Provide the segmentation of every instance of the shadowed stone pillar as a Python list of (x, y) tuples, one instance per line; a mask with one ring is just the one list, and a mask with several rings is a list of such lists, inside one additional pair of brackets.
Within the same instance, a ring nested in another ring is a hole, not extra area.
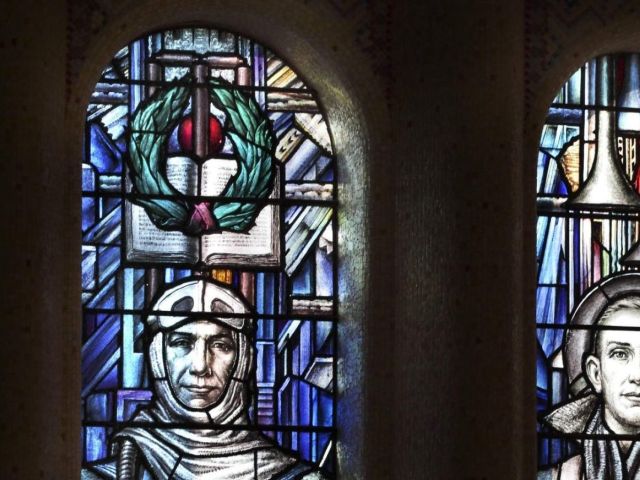
[(443, 3), (405, 2), (394, 10), (394, 40), (392, 54), (394, 68), (393, 113), (395, 129), (394, 160), (397, 176), (395, 316), (394, 413), (395, 430), (393, 478), (474, 479), (530, 479), (536, 447), (533, 434), (534, 404), (529, 400), (534, 390), (533, 366), (522, 355), (523, 342), (533, 351), (532, 327), (525, 337), (523, 331), (533, 315), (523, 315), (523, 290), (533, 278), (531, 269), (535, 261), (532, 243), (523, 246), (522, 159), (523, 77), (523, 3), (492, 0), (481, 2), (456, 1)]
[[(71, 315), (79, 315), (80, 296), (69, 303), (69, 287), (80, 280), (79, 252), (72, 249), (80, 235), (79, 198), (71, 198), (67, 184), (69, 177), (79, 180), (79, 159), (68, 163), (64, 156), (65, 69), (66, 5), (62, 0), (26, 1), (3, 3), (0, 19), (0, 62), (3, 72), (0, 78), (0, 142), (2, 153), (0, 164), (0, 250), (0, 322), (2, 326), (2, 340), (0, 350), (0, 373), (2, 397), (0, 409), (0, 479), (26, 479), (73, 478), (79, 456), (75, 418), (79, 413), (80, 377), (68, 366), (79, 365), (80, 321), (67, 322)], [(70, 177), (71, 170), (77, 170), (75, 177)]]

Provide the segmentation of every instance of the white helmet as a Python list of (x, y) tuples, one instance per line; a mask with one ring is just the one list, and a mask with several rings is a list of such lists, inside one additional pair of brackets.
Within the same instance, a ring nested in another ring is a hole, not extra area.
[[(253, 346), (249, 336), (254, 323), (252, 317), (243, 315), (251, 314), (251, 310), (244, 300), (229, 288), (209, 280), (190, 278), (172, 286), (162, 293), (151, 307), (152, 313), (146, 318), (147, 334), (150, 339), (148, 362), (150, 366), (158, 401), (162, 406), (167, 417), (165, 421), (183, 421), (220, 424), (241, 423), (245, 422), (249, 404), (250, 383), (253, 364)], [(203, 320), (221, 323), (230, 327), (238, 347), (238, 353), (227, 388), (216, 403), (204, 409), (195, 409), (184, 405), (173, 391), (166, 372), (165, 336), (167, 332), (190, 322)]]
[[(242, 331), (251, 327), (253, 323), (251, 317), (245, 316), (251, 311), (247, 304), (235, 293), (227, 287), (209, 280), (199, 279), (190, 279), (181, 283), (175, 284), (163, 293), (153, 304), (151, 310), (160, 313), (156, 315), (152, 314), (147, 317), (146, 322), (150, 332), (154, 333), (159, 330), (169, 330), (185, 323), (185, 320), (212, 320), (227, 325), (235, 330)], [(203, 317), (197, 317), (196, 313), (204, 313)], [(211, 315), (216, 313), (221, 316)]]

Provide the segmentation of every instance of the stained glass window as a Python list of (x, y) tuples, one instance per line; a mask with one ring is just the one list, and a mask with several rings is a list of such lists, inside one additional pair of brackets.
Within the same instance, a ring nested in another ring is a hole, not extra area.
[(640, 218), (640, 178), (638, 156), (640, 137), (640, 54), (603, 55), (586, 63), (572, 75), (559, 91), (548, 111), (541, 137), (537, 163), (537, 291), (536, 295), (538, 449), (539, 479), (586, 478), (591, 479), (636, 478), (640, 471), (640, 381)]
[(313, 88), (291, 67), (267, 47), (241, 35), (207, 28), (183, 28), (148, 34), (124, 46), (105, 67), (87, 105), (82, 171), (82, 442), (83, 478), (205, 478), (209, 479), (334, 478), (336, 456), (335, 399), (337, 294), (336, 246), (337, 170), (329, 128)]

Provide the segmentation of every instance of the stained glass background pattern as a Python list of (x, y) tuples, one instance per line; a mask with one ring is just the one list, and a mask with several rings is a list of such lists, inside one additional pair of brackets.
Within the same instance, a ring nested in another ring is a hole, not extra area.
[[(536, 305), (537, 339), (537, 406), (539, 418), (569, 399), (569, 388), (562, 358), (562, 347), (569, 319), (586, 292), (597, 283), (618, 272), (638, 269), (627, 257), (635, 248), (640, 237), (639, 209), (626, 205), (570, 205), (589, 177), (598, 148), (605, 148), (598, 136), (598, 112), (611, 111), (615, 128), (612, 147), (633, 190), (640, 191), (640, 181), (637, 149), (640, 138), (640, 104), (637, 100), (638, 54), (610, 55), (611, 67), (606, 74), (606, 85), (599, 83), (596, 73), (597, 58), (588, 62), (575, 72), (559, 91), (548, 111), (541, 135), (537, 163), (537, 238), (536, 242), (537, 276)], [(540, 421), (538, 425), (538, 462), (541, 467), (554, 464), (577, 451), (579, 445), (574, 441), (552, 432)], [(609, 88), (614, 102), (604, 102), (599, 93)]]
[[(315, 94), (295, 71), (269, 50), (251, 40), (232, 33), (203, 28), (185, 28), (150, 34), (134, 41), (119, 51), (103, 71), (87, 106), (82, 173), (82, 301), (83, 305), (82, 390), (82, 438), (84, 463), (108, 457), (110, 436), (131, 418), (136, 408), (150, 401), (152, 394), (144, 365), (142, 316), (159, 284), (169, 283), (202, 271), (189, 266), (141, 265), (128, 262), (123, 252), (124, 183), (126, 176), (127, 134), (132, 113), (147, 96), (149, 87), (145, 71), (147, 60), (159, 52), (173, 51), (241, 56), (250, 67), (253, 86), (249, 90), (270, 121), (277, 139), (276, 157), (281, 167), (284, 197), (280, 198), (285, 256), (281, 269), (209, 269), (203, 274), (239, 289), (249, 281), (252, 302), (258, 315), (256, 334), (256, 380), (251, 420), (284, 447), (331, 472), (335, 461), (335, 422), (336, 282), (336, 166), (329, 130)], [(151, 86), (160, 87), (188, 72), (184, 67), (165, 67), (160, 82)], [(169, 155), (180, 152), (177, 128), (170, 136)], [(227, 140), (221, 153), (232, 153)], [(213, 72), (225, 78), (229, 72)], [(221, 115), (212, 107), (212, 115)]]

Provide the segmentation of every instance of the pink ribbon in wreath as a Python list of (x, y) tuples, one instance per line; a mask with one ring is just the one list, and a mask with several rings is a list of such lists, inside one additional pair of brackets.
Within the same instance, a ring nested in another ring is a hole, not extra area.
[(194, 205), (193, 210), (188, 225), (187, 230), (194, 233), (207, 233), (216, 230), (217, 224), (211, 212), (211, 203), (204, 201)]

